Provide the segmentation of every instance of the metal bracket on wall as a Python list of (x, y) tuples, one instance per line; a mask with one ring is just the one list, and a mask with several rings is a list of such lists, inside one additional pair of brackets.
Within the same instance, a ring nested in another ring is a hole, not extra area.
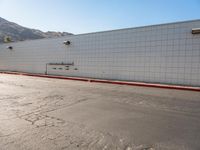
[(192, 30), (192, 34), (200, 34), (200, 28), (193, 28)]

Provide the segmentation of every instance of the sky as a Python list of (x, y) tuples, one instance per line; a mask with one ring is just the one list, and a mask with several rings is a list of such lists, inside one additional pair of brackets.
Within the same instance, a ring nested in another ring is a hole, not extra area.
[(76, 34), (93, 32), (117, 29), (158, 24), (181, 21), (189, 20), (200, 19), (200, 0), (0, 0), (0, 17), (19, 24), (26, 27), (32, 28), (39, 29), (43, 31), (61, 31), (70, 32)]

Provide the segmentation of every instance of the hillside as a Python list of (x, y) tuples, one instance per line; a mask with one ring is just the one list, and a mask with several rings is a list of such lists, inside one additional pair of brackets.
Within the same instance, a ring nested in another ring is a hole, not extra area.
[(68, 35), (72, 35), (71, 33), (63, 32), (56, 32), (52, 31), (44, 32), (41, 31), (36, 29), (32, 29), (18, 25), (18, 24), (8, 21), (0, 17), (0, 43), (3, 43), (5, 38), (8, 37), (13, 41), (21, 41), (35, 39), (48, 38), (64, 36)]

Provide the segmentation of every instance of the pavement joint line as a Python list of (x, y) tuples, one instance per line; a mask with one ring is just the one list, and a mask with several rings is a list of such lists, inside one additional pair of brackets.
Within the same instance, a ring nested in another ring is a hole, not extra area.
[(83, 81), (93, 83), (101, 83), (112, 84), (123, 85), (134, 86), (149, 87), (156, 88), (171, 89), (178, 90), (193, 91), (200, 92), (200, 87), (195, 87), (185, 86), (177, 85), (159, 84), (149, 83), (139, 82), (135, 82), (119, 81), (113, 80), (95, 79), (88, 78), (74, 77), (61, 76), (51, 75), (35, 74), (31, 73), (15, 72), (9, 71), (0, 71), (1, 74), (21, 75), (25, 76), (40, 77), (44, 78), (61, 79), (66, 80)]

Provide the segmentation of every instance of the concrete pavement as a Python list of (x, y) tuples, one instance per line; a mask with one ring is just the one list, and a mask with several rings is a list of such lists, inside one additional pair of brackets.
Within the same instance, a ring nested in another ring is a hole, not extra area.
[(125, 150), (152, 150), (156, 149), (161, 150), (200, 150), (200, 92), (172, 90), (168, 89), (163, 89), (144, 87), (139, 87), (120, 85), (115, 85), (96, 83), (51, 79), (1, 74), (0, 80), (0, 150), (62, 150), (67, 149), (71, 150), (75, 149), (92, 150), (110, 150), (114, 149)]

